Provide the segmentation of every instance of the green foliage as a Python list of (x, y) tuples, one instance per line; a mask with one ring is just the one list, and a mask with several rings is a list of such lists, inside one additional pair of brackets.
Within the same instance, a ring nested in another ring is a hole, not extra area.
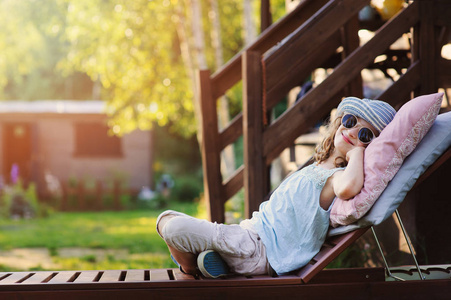
[(99, 81), (104, 89), (103, 98), (108, 99), (109, 109), (112, 118), (109, 124), (115, 134), (126, 133), (136, 128), (145, 129), (151, 128), (155, 122), (162, 127), (171, 122), (172, 127), (183, 134), (188, 135), (195, 132), (193, 93), (190, 80), (181, 59), (174, 21), (174, 4), (170, 1), (150, 1), (145, 0), (129, 1), (80, 0), (68, 4), (66, 33), (64, 37), (70, 48), (67, 58), (60, 62), (60, 66), (69, 72), (74, 69), (88, 74), (93, 81)]
[(65, 57), (67, 50), (66, 45), (60, 41), (64, 33), (66, 5), (63, 1), (56, 0), (48, 1), (22, 0), (24, 1), (0, 1), (0, 26), (2, 30), (0, 34), (0, 99), (19, 99), (23, 100), (44, 99), (59, 99), (63, 98), (76, 99), (86, 99), (91, 97), (91, 91), (92, 83), (85, 74), (74, 72), (68, 77), (63, 77), (57, 66), (58, 62)]
[[(167, 126), (184, 136), (191, 136), (197, 129), (194, 113), (194, 96), (192, 74), (197, 67), (197, 60), (194, 53), (183, 54), (182, 49), (192, 41), (193, 34), (191, 5), (188, 1), (178, 0), (151, 1), (145, 0), (128, 1), (124, 0), (48, 0), (44, 1), (30, 0), (6, 0), (0, 2), (0, 99), (88, 99), (97, 95), (94, 91), (99, 84), (102, 90), (101, 98), (107, 100), (111, 119), (109, 124), (115, 134), (127, 133), (137, 128), (148, 129), (155, 125)], [(218, 1), (224, 61), (227, 61), (243, 48), (243, 12), (242, 1), (234, 0)], [(212, 28), (210, 1), (201, 1), (203, 34), (205, 38), (205, 55), (209, 69), (216, 69), (211, 37)], [(271, 2), (274, 22), (285, 13), (283, 0), (275, 0)], [(259, 26), (259, 1), (253, 3), (255, 24)], [(232, 110), (240, 110), (241, 97), (232, 99)]]
[(170, 174), (174, 177), (177, 177), (188, 173), (192, 176), (200, 177), (199, 168), (201, 165), (201, 157), (197, 140), (194, 136), (187, 138), (184, 137), (179, 134), (171, 132), (166, 126), (162, 128), (155, 128), (154, 133), (154, 138), (155, 142), (154, 146), (155, 154), (155, 162), (154, 169), (156, 181), (160, 180), (160, 176), (165, 173)]
[(203, 184), (201, 180), (195, 176), (185, 176), (183, 177), (176, 178), (174, 186), (171, 192), (171, 199), (182, 202), (193, 202), (194, 200), (198, 200), (203, 190)]
[(150, 202), (141, 202), (141, 207), (158, 208), (166, 207), (168, 202), (175, 201), (193, 201), (199, 198), (203, 190), (203, 182), (201, 164), (201, 158), (198, 144), (195, 137), (185, 138), (175, 133), (171, 133), (167, 127), (163, 128), (155, 128), (154, 132), (155, 146), (155, 153), (154, 174), (155, 185), (152, 190), (159, 192), (159, 185), (164, 174), (169, 174), (174, 181), (174, 185), (171, 189), (169, 197), (159, 194)]

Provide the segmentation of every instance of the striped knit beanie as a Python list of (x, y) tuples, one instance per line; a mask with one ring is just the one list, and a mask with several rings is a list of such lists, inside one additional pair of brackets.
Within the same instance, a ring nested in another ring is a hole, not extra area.
[(380, 132), (392, 121), (396, 112), (394, 108), (389, 104), (385, 102), (378, 100), (365, 99), (360, 99), (356, 97), (347, 97), (342, 100), (337, 109), (337, 115), (341, 116), (347, 113), (352, 114), (363, 119), (369, 123)]

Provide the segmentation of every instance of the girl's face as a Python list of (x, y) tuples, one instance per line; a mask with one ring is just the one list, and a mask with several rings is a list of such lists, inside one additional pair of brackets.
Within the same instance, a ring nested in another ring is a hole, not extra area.
[(357, 117), (358, 123), (354, 127), (350, 128), (345, 127), (341, 124), (337, 130), (335, 134), (334, 141), (334, 145), (338, 155), (343, 156), (341, 157), (346, 157), (347, 152), (356, 147), (365, 147), (368, 145), (361, 142), (358, 137), (358, 133), (362, 127), (366, 127), (370, 129), (373, 133), (377, 135), (378, 131), (368, 122), (362, 119)]

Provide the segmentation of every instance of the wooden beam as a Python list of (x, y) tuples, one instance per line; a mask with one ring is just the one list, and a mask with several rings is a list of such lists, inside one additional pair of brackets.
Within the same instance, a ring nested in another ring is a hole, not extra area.
[(331, 99), (337, 93), (367, 65), (373, 61), (375, 57), (385, 50), (404, 33), (410, 29), (418, 20), (419, 10), (418, 1), (415, 1), (394, 18), (383, 26), (372, 39), (355, 51), (344, 61), (337, 67), (333, 73), (316, 88), (307, 93), (304, 97), (272, 124), (264, 133), (264, 148), (263, 153), (266, 158), (267, 164), (279, 155), (281, 151), (290, 145), (300, 134), (304, 132), (319, 119), (318, 112), (322, 109), (331, 109), (339, 103), (340, 99)]
[(422, 77), (420, 89), (420, 95), (429, 94), (437, 91), (437, 83), (435, 58), (438, 51), (437, 51), (434, 26), (433, 21), (434, 16), (433, 13), (433, 9), (434, 1), (426, 0), (418, 1), (419, 3), (421, 13), (420, 18), (419, 38), (417, 41), (419, 44), (419, 59), (421, 62), (421, 71)]
[(216, 101), (212, 99), (210, 73), (207, 69), (197, 73), (200, 95), (202, 121), (202, 141), (201, 146), (204, 181), (204, 195), (209, 206), (210, 221), (224, 222), (224, 207), (222, 199), (222, 178), (220, 166), (220, 150), (218, 149), (219, 141)]
[(291, 33), (308, 19), (325, 4), (329, 0), (305, 0), (286, 16), (265, 30), (257, 40), (247, 48), (238, 53), (221, 68), (212, 75), (212, 94), (214, 99), (218, 98), (237, 83), (241, 78), (241, 57), (245, 50), (259, 51), (262, 54), (275, 45)]
[(272, 86), (280, 81), (284, 81), (291, 77), (292, 71), (298, 69), (303, 57), (307, 57), (318, 51), (318, 47), (326, 41), (353, 16), (357, 14), (370, 0), (337, 0), (335, 1), (330, 1), (319, 10), (309, 21), (304, 23), (292, 34), (290, 39), (285, 42), (280, 44), (277, 49), (273, 50), (269, 56), (265, 60), (267, 70), (275, 70), (278, 78), (268, 78), (267, 81), (268, 86)]
[[(285, 57), (285, 59), (290, 61), (298, 66), (288, 71), (290, 76), (285, 78), (284, 80), (278, 80), (276, 79), (286, 72), (276, 65), (266, 65), (267, 89), (267, 110), (272, 109), (293, 87), (301, 85), (314, 70), (327, 61), (330, 57), (336, 53), (336, 49), (341, 45), (340, 36), (338, 31), (322, 44), (317, 46), (316, 51), (292, 58), (293, 57)], [(305, 42), (309, 42), (306, 39)]]
[(219, 134), (220, 144), (219, 143), (220, 150), (222, 150), (227, 146), (232, 143), (233, 143), (241, 136), (243, 132), (242, 123), (242, 114), (241, 112), (231, 120), (227, 127), (222, 130)]
[[(343, 54), (342, 59), (344, 60), (348, 56), (355, 50), (360, 46), (360, 39), (358, 33), (360, 26), (358, 16), (357, 14), (352, 18), (343, 26), (341, 30), (342, 34), (343, 46)], [(363, 83), (361, 73), (358, 73), (354, 79), (350, 81), (348, 85), (345, 90), (346, 94), (361, 98), (363, 97)]]
[(245, 217), (251, 217), (252, 212), (258, 209), (259, 204), (263, 201), (265, 195), (269, 192), (268, 179), (269, 178), (268, 169), (264, 162), (263, 146), (263, 124), (262, 95), (263, 86), (262, 79), (261, 53), (253, 51), (245, 51), (243, 55), (243, 129), (244, 166), (245, 210)]
[[(333, 249), (327, 249), (326, 243), (321, 250), (314, 258), (311, 263), (302, 268), (297, 275), (301, 277), (302, 282), (307, 283), (312, 279), (335, 258), (367, 231), (369, 227), (360, 228), (349, 233), (342, 235), (334, 237), (329, 238), (328, 242), (333, 244)], [(324, 251), (325, 255), (321, 255)]]
[(436, 26), (444, 26), (451, 27), (451, 2), (448, 0), (434, 0), (431, 8), (433, 12), (433, 16), (434, 16), (432, 20)]
[[(136, 300), (161, 299), (256, 299), (290, 299), (294, 298), (314, 300), (335, 299), (447, 299), (451, 292), (451, 285), (449, 280), (417, 280), (402, 282), (373, 281), (371, 275), (379, 276), (383, 270), (379, 268), (368, 273), (344, 270), (326, 270), (323, 276), (347, 279), (359, 278), (355, 281), (350, 280), (337, 283), (297, 284), (289, 284), (289, 277), (280, 280), (276, 278), (263, 281), (259, 284), (258, 280), (245, 278), (233, 281), (225, 280), (192, 280), (185, 283), (179, 281), (146, 283), (147, 282), (131, 283), (124, 282), (87, 284), (33, 285), (24, 286), (20, 284), (11, 285), (0, 288), (0, 298), (9, 299), (58, 300), (62, 299), (69, 300), (82, 299), (87, 300), (110, 299), (132, 299)], [(277, 281), (281, 284), (270, 284)]]
[(270, 1), (268, 0), (261, 0), (261, 29), (260, 27), (262, 33), (264, 31), (272, 24), (272, 18)]
[(225, 200), (225, 201), (229, 199), (233, 196), (244, 186), (243, 182), (244, 178), (244, 165), (241, 165), (228, 179), (223, 182), (224, 188), (224, 196), (223, 200)]

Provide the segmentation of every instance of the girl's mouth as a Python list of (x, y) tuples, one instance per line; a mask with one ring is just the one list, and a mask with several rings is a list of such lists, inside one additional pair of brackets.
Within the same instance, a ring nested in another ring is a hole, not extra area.
[(355, 145), (350, 141), (352, 140), (348, 139), (342, 132), (342, 136), (345, 141), (346, 142), (352, 145)]

